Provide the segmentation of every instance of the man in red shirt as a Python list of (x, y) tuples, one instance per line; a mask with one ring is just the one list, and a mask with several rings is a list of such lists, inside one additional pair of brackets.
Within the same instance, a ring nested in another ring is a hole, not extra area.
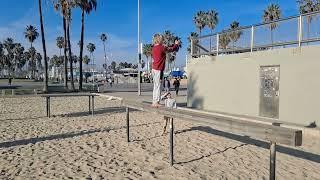
[(163, 36), (159, 34), (155, 34), (153, 38), (153, 43), (152, 54), (153, 60), (152, 69), (153, 81), (154, 85), (153, 92), (153, 102), (152, 106), (154, 107), (158, 107), (160, 106), (161, 86), (161, 78), (162, 80), (161, 73), (162, 75), (165, 68), (166, 54), (166, 53), (170, 52), (177, 51), (179, 47), (180, 41), (176, 40), (174, 46), (170, 47), (167, 47), (162, 44), (163, 40)]

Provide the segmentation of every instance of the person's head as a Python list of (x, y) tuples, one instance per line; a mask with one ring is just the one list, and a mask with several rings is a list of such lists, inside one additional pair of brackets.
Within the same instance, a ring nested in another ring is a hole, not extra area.
[(164, 77), (164, 80), (167, 80), (167, 77)]
[(170, 92), (168, 92), (166, 96), (168, 99), (171, 99), (172, 97)]
[(175, 80), (178, 80), (176, 77)]
[(158, 33), (153, 36), (153, 40), (152, 41), (154, 45), (157, 44), (161, 44), (163, 41), (163, 36), (160, 34)]

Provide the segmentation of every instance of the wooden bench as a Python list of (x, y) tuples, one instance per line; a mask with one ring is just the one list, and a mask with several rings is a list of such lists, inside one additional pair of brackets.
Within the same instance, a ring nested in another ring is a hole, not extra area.
[(89, 114), (91, 113), (93, 117), (94, 113), (94, 97), (99, 95), (88, 93), (70, 93), (68, 94), (42, 94), (41, 97), (45, 97), (46, 99), (46, 109), (47, 117), (51, 118), (50, 117), (50, 98), (55, 97), (89, 97), (89, 104), (88, 102), (89, 110)]
[(209, 114), (179, 109), (171, 109), (162, 107), (158, 108), (153, 108), (147, 103), (141, 103), (130, 101), (122, 100), (122, 106), (126, 107), (127, 138), (127, 141), (130, 142), (129, 131), (129, 108), (157, 114), (162, 116), (171, 117), (170, 128), (170, 149), (169, 147), (170, 155), (170, 161), (171, 167), (174, 163), (174, 148), (173, 144), (174, 132), (174, 127), (173, 118), (177, 118), (183, 120), (210, 125), (219, 130), (239, 135), (243, 135), (248, 136), (253, 139), (258, 139), (270, 142), (270, 179), (275, 180), (276, 156), (276, 143), (292, 146), (302, 146), (302, 131), (278, 126), (277, 124), (271, 125), (254, 122), (240, 120), (235, 117), (235, 118), (217, 116)]

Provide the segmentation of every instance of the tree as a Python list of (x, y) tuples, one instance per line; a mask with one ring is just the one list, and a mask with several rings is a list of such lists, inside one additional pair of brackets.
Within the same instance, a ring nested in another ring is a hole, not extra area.
[[(200, 41), (197, 39), (199, 36), (199, 34), (195, 32), (191, 32), (189, 38), (188, 36), (189, 45), (187, 49), (187, 50), (189, 53), (190, 55), (191, 53), (191, 42), (192, 44), (191, 40), (193, 39), (194, 43), (198, 43)], [(196, 46), (193, 46), (193, 52), (198, 52), (199, 50), (200, 49)]]
[(218, 47), (225, 50), (227, 49), (229, 44), (231, 41), (230, 37), (230, 33), (226, 31), (222, 31), (222, 32), (219, 36), (219, 46), (221, 47)]
[(44, 92), (48, 92), (48, 66), (47, 57), (46, 48), (45, 37), (43, 24), (42, 7), (42, 1), (40, 0), (38, 1), (39, 9), (40, 24), (41, 28), (42, 43), (44, 59), (45, 70), (44, 77), (45, 75), (44, 82)]
[(15, 44), (12, 38), (8, 38), (3, 42), (3, 46), (6, 51), (7, 52), (3, 54), (3, 69), (6, 69), (8, 72), (8, 78), (10, 77), (12, 72), (13, 72), (14, 64), (14, 52)]
[(112, 61), (111, 64), (111, 68), (114, 72), (116, 69), (117, 63), (114, 61)]
[[(318, 0), (299, 0), (297, 1), (299, 4), (299, 11), (301, 15), (308, 13), (313, 13), (311, 12), (319, 11), (320, 9), (320, 1)], [(312, 15), (308, 15), (307, 18), (307, 39), (309, 39), (310, 33), (310, 25), (313, 19), (313, 17)]]
[(80, 8), (82, 13), (81, 16), (81, 30), (80, 47), (80, 53), (79, 58), (80, 72), (79, 89), (80, 90), (82, 90), (82, 85), (83, 77), (82, 70), (83, 54), (84, 36), (85, 13), (89, 15), (92, 10), (96, 10), (97, 5), (97, 1), (95, 0), (76, 0), (76, 5)]
[(277, 23), (273, 21), (279, 20), (281, 16), (281, 12), (280, 8), (278, 4), (271, 4), (266, 8), (268, 9), (264, 10), (263, 17), (263, 22), (266, 23), (270, 23), (269, 27), (270, 29), (271, 40), (272, 46), (274, 41), (273, 38), (273, 30), (277, 27)]
[(88, 70), (88, 64), (90, 63), (91, 59), (86, 55), (84, 56), (82, 62), (83, 60), (83, 63), (87, 65), (87, 70), (86, 73)]
[(60, 51), (60, 57), (61, 55), (61, 51), (64, 46), (64, 38), (62, 36), (58, 36), (56, 39), (56, 44)]
[(104, 67), (106, 71), (107, 69), (107, 63), (106, 50), (105, 43), (107, 40), (107, 35), (103, 33), (104, 34), (101, 34), (100, 38), (103, 43), (104, 51), (104, 56), (105, 62)]
[(34, 26), (30, 25), (28, 25), (25, 30), (24, 34), (26, 39), (30, 42), (32, 48), (32, 45), (35, 40), (36, 40), (39, 35), (39, 33), (38, 33), (36, 28)]
[[(20, 43), (16, 43), (13, 50), (14, 58), (15, 75), (19, 74), (18, 73), (25, 64), (24, 60), (26, 59), (24, 57), (23, 59), (24, 52), (24, 48)], [(19, 71), (17, 70), (19, 69)]]
[[(205, 25), (211, 30), (211, 34), (213, 34), (213, 31), (218, 23), (219, 22), (218, 18), (218, 14), (215, 10), (211, 10), (209, 11), (204, 15), (206, 16), (205, 19)], [(212, 48), (212, 36), (210, 36), (210, 52), (212, 51), (211, 46)]]
[(229, 33), (230, 41), (231, 39), (233, 50), (235, 47), (235, 42), (237, 42), (240, 38), (242, 34), (242, 31), (237, 29), (239, 29), (239, 22), (235, 21), (234, 21), (230, 24), (230, 28), (231, 32)]
[(194, 20), (195, 25), (199, 32), (199, 33), (201, 37), (201, 32), (204, 28), (206, 26), (207, 18), (207, 14), (203, 11), (199, 11), (194, 17), (193, 22)]
[(28, 51), (27, 58), (29, 59), (29, 63), (28, 64), (31, 71), (31, 76), (33, 80), (35, 76), (36, 66), (36, 49), (34, 47), (30, 47)]
[(143, 54), (146, 56), (147, 60), (147, 67), (148, 73), (151, 69), (150, 67), (152, 66), (149, 64), (152, 64), (152, 61), (149, 61), (149, 57), (152, 57), (152, 44), (144, 44), (143, 47)]
[[(166, 46), (173, 46), (175, 42), (175, 40), (180, 40), (180, 38), (173, 33), (170, 32), (172, 31), (168, 31), (168, 30), (163, 33), (163, 44)], [(166, 56), (166, 60), (168, 65), (167, 69), (170, 71), (172, 71), (172, 64), (175, 63), (176, 55), (177, 52), (170, 52), (172, 53), (167, 53)], [(180, 44), (179, 47), (180, 49), (182, 46), (182, 44)]]
[(63, 27), (64, 33), (64, 72), (64, 86), (67, 91), (68, 87), (67, 83), (68, 79), (68, 67), (67, 62), (68, 64), (67, 55), (67, 44), (69, 44), (65, 42), (67, 42), (67, 23), (70, 22), (71, 16), (71, 9), (74, 4), (70, 1), (72, 0), (53, 0), (54, 8), (56, 11), (60, 11), (62, 16)]

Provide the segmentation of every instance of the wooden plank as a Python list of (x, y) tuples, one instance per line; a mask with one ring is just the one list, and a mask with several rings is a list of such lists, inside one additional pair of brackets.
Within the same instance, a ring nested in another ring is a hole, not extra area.
[(286, 145), (295, 146), (302, 146), (302, 131), (300, 130), (274, 126), (261, 123), (240, 120), (233, 118), (217, 116), (209, 114), (204, 114), (200, 112), (194, 112), (178, 109), (171, 109), (162, 107), (156, 108), (151, 107), (150, 104), (123, 100), (122, 105), (130, 108), (148, 112), (162, 115), (183, 120), (191, 121), (197, 123), (201, 123), (206, 124), (212, 126), (217, 129), (220, 130), (236, 134), (249, 136), (253, 138), (258, 139), (274, 142)]
[(71, 93), (67, 94), (42, 94), (41, 97), (73, 97), (88, 96), (98, 96), (97, 94), (85, 93)]

